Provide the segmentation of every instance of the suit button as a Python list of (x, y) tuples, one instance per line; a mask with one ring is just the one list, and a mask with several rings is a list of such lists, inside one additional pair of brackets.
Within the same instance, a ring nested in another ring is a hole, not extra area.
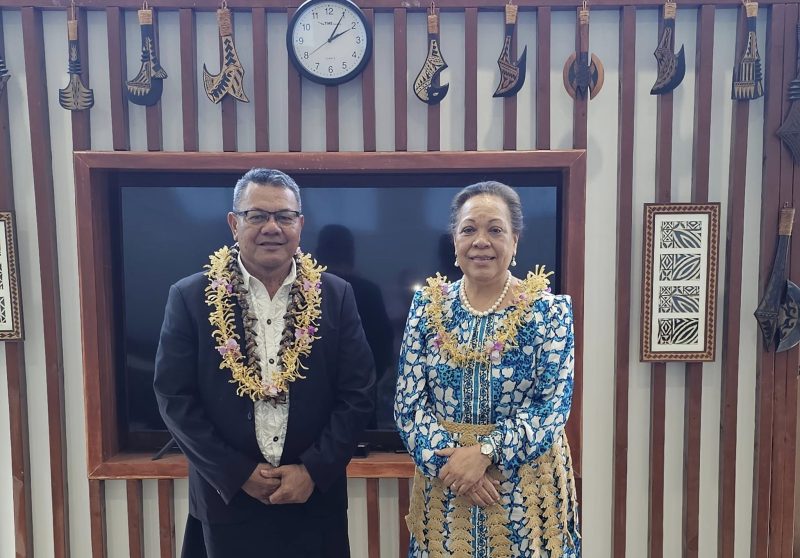
[(272, 321), (271, 319), (267, 319), (266, 322), (269, 325), (271, 325)]
[(274, 359), (270, 358), (269, 361), (270, 364), (274, 364), (275, 360), (274, 362)]
[(247, 415), (247, 420), (250, 421), (251, 421), (253, 417), (252, 416), (252, 412), (248, 412)]
[(274, 436), (276, 437), (273, 437), (273, 442), (277, 442), (279, 441), (279, 437), (278, 436)]

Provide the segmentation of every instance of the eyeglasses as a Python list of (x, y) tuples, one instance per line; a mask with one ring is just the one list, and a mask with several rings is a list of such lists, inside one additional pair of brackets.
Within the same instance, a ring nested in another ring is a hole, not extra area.
[(299, 211), (286, 209), (275, 211), (269, 211), (258, 209), (251, 209), (240, 211), (232, 211), (236, 215), (242, 217), (247, 224), (257, 226), (261, 226), (265, 224), (269, 221), (271, 216), (274, 216), (276, 223), (282, 227), (286, 227), (294, 225), (298, 220), (301, 214)]

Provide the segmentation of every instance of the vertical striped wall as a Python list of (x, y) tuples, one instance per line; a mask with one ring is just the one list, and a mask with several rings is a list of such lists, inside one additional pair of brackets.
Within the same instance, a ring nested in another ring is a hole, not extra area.
[[(796, 349), (781, 359), (761, 356), (753, 310), (772, 258), (777, 207), (793, 200), (793, 168), (771, 134), (787, 109), (783, 85), (793, 77), (797, 3), (760, 9), (759, 46), (766, 64), (769, 98), (735, 105), (728, 97), (737, 46), (743, 41), (739, 9), (730, 4), (678, 10), (676, 43), (686, 45), (687, 77), (673, 95), (659, 99), (648, 94), (657, 74), (652, 52), (658, 42), (659, 12), (653, 7), (596, 10), (591, 13), (590, 48), (605, 64), (605, 88), (588, 105), (585, 144), (588, 152), (585, 274), (583, 442), (583, 532), (585, 558), (661, 556), (790, 556), (793, 519)], [(236, 11), (235, 32), (248, 94), (266, 102), (217, 106), (204, 99), (199, 69), (204, 62), (217, 69), (216, 21), (214, 11), (158, 10), (160, 61), (168, 73), (160, 112), (120, 102), (120, 81), (139, 68), (139, 31), (135, 11), (112, 8), (83, 12), (88, 54), (83, 60), (97, 101), (87, 121), (60, 108), (55, 91), (66, 83), (66, 12), (4, 6), (0, 0), (0, 46), (12, 76), (0, 114), (0, 199), (16, 210), (26, 338), (24, 346), (8, 344), (0, 354), (0, 450), (0, 557), (36, 556), (92, 556), (91, 492), (104, 498), (107, 556), (172, 556), (159, 534), (159, 503), (169, 511), (170, 487), (155, 480), (87, 482), (72, 149), (185, 151), (443, 150), (568, 149), (584, 142), (561, 77), (563, 63), (575, 47), (575, 10), (520, 9), (518, 50), (528, 45), (528, 80), (512, 105), (491, 97), (498, 78), (496, 59), (503, 37), (502, 13), (468, 9), (441, 13), (441, 41), (450, 93), (433, 112), (413, 96), (410, 86), (425, 58), (425, 15), (422, 11), (374, 10), (375, 58), (366, 78), (375, 84), (374, 98), (359, 78), (332, 91), (304, 80), (300, 97), (285, 54), (286, 11)], [(704, 199), (722, 202), (716, 361), (700, 365), (638, 363), (642, 264), (642, 204), (658, 200), (685, 202)], [(380, 480), (380, 557), (396, 557), (400, 533), (395, 480)], [(351, 538), (354, 558), (370, 556), (366, 531), (367, 481), (350, 479)], [(177, 480), (171, 490), (178, 549), (188, 506), (186, 480)], [(13, 442), (26, 422), (30, 450), (29, 478)], [(141, 540), (130, 540), (131, 523), (143, 525)], [(180, 65), (194, 51), (196, 68)], [(59, 416), (64, 424), (64, 440), (58, 444)], [(116, 30), (124, 30), (124, 42), (114, 38)]]

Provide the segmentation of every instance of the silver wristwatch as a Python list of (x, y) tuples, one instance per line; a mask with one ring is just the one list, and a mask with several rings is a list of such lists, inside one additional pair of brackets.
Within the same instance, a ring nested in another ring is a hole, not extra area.
[(480, 446), (480, 453), (485, 456), (489, 458), (492, 463), (495, 463), (495, 448), (491, 436), (483, 436), (478, 439)]

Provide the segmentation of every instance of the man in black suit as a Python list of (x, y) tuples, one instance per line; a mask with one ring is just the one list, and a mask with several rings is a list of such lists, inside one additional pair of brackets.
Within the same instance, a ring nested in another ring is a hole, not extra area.
[(373, 411), (374, 363), (359, 317), (352, 289), (347, 282), (319, 270), (311, 258), (298, 251), (303, 220), (299, 190), (293, 179), (279, 171), (252, 169), (239, 180), (234, 191), (233, 211), (227, 217), (237, 248), (219, 251), (212, 257), (210, 270), (183, 279), (171, 287), (157, 354), (154, 387), (162, 417), (189, 462), (189, 517), (183, 552), (184, 558), (197, 558), (205, 553), (211, 558), (344, 558), (348, 556), (346, 469), (358, 435)]

